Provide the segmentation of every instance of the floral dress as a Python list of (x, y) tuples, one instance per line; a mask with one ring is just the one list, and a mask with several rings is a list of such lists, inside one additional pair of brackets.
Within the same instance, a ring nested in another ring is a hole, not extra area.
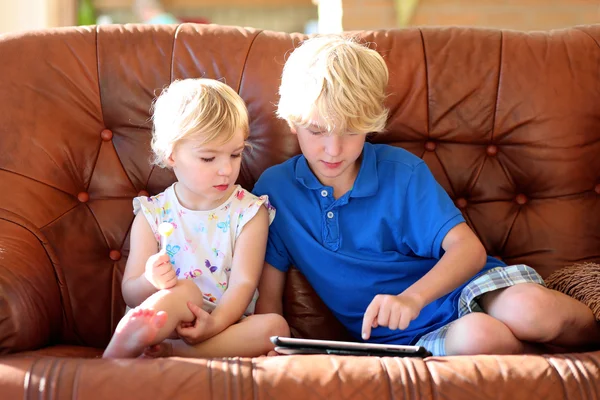
[[(160, 247), (166, 245), (166, 251), (179, 279), (192, 279), (201, 290), (204, 300), (203, 309), (210, 312), (215, 308), (228, 286), (235, 244), (243, 228), (257, 213), (263, 204), (269, 212), (269, 224), (274, 220), (275, 210), (270, 204), (267, 196), (256, 196), (237, 185), (229, 198), (215, 209), (206, 211), (196, 211), (185, 208), (179, 203), (173, 185), (158, 195), (150, 197), (142, 196), (133, 199), (134, 214), (142, 211), (152, 230)], [(175, 229), (167, 239), (166, 244), (162, 243), (163, 239), (158, 232), (158, 226), (164, 222), (170, 222)], [(244, 314), (249, 315), (253, 313), (258, 294), (256, 290), (254, 295)]]

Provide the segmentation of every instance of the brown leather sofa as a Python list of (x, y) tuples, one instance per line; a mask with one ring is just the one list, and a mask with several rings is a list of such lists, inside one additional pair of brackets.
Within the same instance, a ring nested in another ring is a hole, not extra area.
[[(149, 108), (156, 93), (174, 79), (201, 76), (223, 79), (240, 93), (250, 109), (252, 151), (245, 154), (239, 183), (250, 189), (263, 170), (298, 153), (298, 145), (285, 124), (274, 117), (279, 78), (286, 55), (304, 36), (237, 28), (186, 24), (178, 26), (118, 26), (71, 28), (0, 36), (0, 355), (0, 399), (38, 398), (127, 399), (169, 398), (260, 399), (282, 398), (417, 399), (437, 398), (458, 399), (575, 399), (600, 397), (600, 352), (545, 355), (455, 357), (418, 359), (328, 356), (290, 356), (250, 359), (209, 359), (103, 360), (99, 358), (125, 308), (119, 285), (128, 253), (128, 232), (133, 219), (131, 199), (141, 193), (158, 193), (173, 181), (173, 174), (149, 167)], [(387, 132), (371, 140), (403, 147), (424, 158), (490, 252), (510, 263), (529, 263), (545, 277), (562, 266), (585, 261), (600, 262), (600, 25), (538, 33), (460, 28), (432, 28), (358, 33), (384, 56), (390, 68), (388, 104), (391, 110)], [(296, 270), (291, 270), (286, 288), (285, 312), (294, 336), (333, 339), (349, 338)]]

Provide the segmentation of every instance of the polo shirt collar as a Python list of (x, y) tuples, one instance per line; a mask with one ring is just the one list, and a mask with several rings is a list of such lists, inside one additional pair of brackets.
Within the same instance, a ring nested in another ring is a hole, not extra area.
[[(377, 162), (375, 150), (372, 144), (366, 142), (363, 148), (362, 159), (358, 175), (350, 195), (352, 197), (367, 197), (377, 194), (379, 180), (378, 182)], [(305, 157), (301, 155), (296, 163), (295, 172), (295, 176), (297, 181), (310, 190), (316, 190), (325, 187), (316, 177), (310, 168)]]

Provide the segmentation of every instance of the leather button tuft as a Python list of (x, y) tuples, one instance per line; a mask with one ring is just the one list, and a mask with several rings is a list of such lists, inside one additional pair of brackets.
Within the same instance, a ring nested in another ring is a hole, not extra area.
[(523, 205), (527, 203), (528, 201), (528, 197), (523, 194), (518, 194), (515, 198), (516, 203), (520, 205)]
[(493, 156), (497, 155), (498, 151), (498, 150), (497, 146), (493, 145), (490, 145), (486, 148), (486, 152), (488, 156)]
[(597, 194), (600, 194), (600, 184), (597, 184), (594, 189)]
[(143, 196), (148, 197), (149, 195), (149, 193), (145, 190), (141, 190), (138, 192), (138, 196)]
[(110, 259), (114, 261), (119, 261), (121, 258), (121, 252), (117, 250), (111, 250), (109, 254)]
[(104, 129), (101, 133), (101, 137), (103, 141), (109, 141), (112, 139), (113, 135), (112, 131), (108, 129)]
[(434, 151), (436, 148), (436, 143), (432, 141), (427, 141), (425, 144), (425, 149), (428, 151)]
[(88, 202), (90, 197), (89, 198), (89, 194), (86, 192), (79, 192), (77, 196), (78, 200), (83, 203)]
[(467, 201), (465, 198), (460, 198), (455, 201), (456, 206), (460, 209), (462, 209), (466, 208), (468, 202)]

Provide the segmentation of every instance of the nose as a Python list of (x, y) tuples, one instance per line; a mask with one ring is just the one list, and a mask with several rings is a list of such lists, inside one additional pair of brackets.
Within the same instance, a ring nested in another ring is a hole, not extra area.
[(227, 158), (220, 163), (218, 173), (222, 176), (229, 176), (232, 172), (232, 168), (233, 170), (231, 159)]
[(327, 137), (325, 145), (325, 152), (332, 157), (336, 157), (340, 155), (342, 151), (342, 138), (339, 134), (332, 133)]

